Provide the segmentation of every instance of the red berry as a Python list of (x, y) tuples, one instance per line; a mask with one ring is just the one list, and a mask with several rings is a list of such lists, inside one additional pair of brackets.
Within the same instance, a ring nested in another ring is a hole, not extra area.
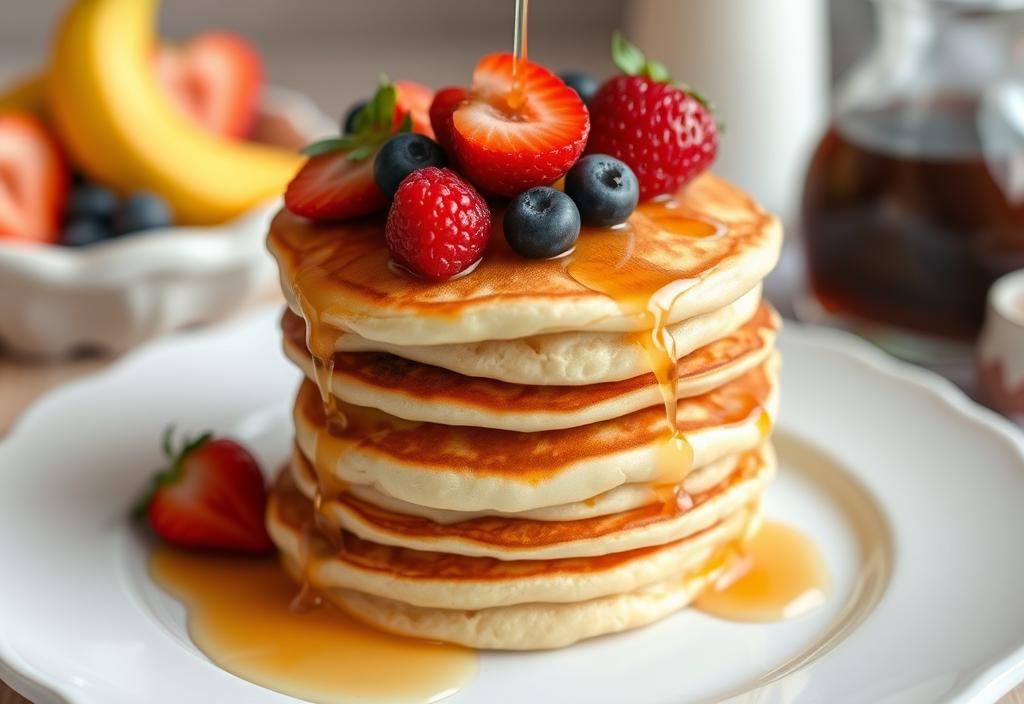
[(550, 184), (565, 174), (579, 157), (586, 143), (590, 125), (587, 109), (576, 92), (550, 71), (536, 64), (524, 62), (518, 67), (515, 82), (513, 78), (514, 57), (510, 54), (493, 54), (483, 58), (474, 70), (472, 95), (452, 114), (456, 158), (461, 170), (472, 182), (485, 191), (511, 197), (531, 187)]
[(263, 475), (256, 460), (245, 448), (232, 440), (214, 439), (208, 434), (194, 440), (185, 442), (179, 451), (171, 450), (169, 433), (163, 442), (170, 467), (156, 477), (154, 490), (143, 506), (153, 529), (161, 538), (175, 545), (195, 549), (265, 552), (274, 548), (265, 528), (266, 493)]
[(343, 219), (362, 216), (384, 208), (387, 204), (387, 198), (374, 181), (373, 170), (375, 151), (369, 157), (357, 162), (352, 161), (347, 151), (335, 151), (310, 158), (289, 184), (284, 195), (285, 204), (288, 210), (298, 215), (317, 220)]
[(54, 243), (58, 241), (61, 221), (69, 188), (70, 176), (67, 161), (56, 140), (38, 119), (28, 114), (13, 112), (0, 116), (0, 240)]
[(397, 80), (394, 84), (397, 92), (397, 101), (393, 126), (396, 132), (401, 125), (407, 113), (410, 115), (412, 123), (412, 131), (434, 138), (434, 132), (431, 126), (431, 120), (429, 113), (435, 93), (428, 87), (418, 83), (410, 81)]
[(213, 31), (199, 34), (183, 47), (160, 47), (156, 53), (155, 64), (158, 79), (171, 100), (202, 126), (213, 133), (237, 139), (247, 138), (254, 122), (263, 85), (263, 69), (261, 57), (256, 49), (242, 37), (229, 32)]
[(423, 278), (438, 281), (446, 280), (464, 271), (479, 260), (485, 251), (491, 233), (491, 214), (487, 204), (474, 188), (449, 169), (429, 167), (414, 172), (404, 179), (395, 195), (386, 223), (385, 236), (388, 249), (395, 261)]
[(429, 111), (430, 120), (436, 139), (450, 156), (454, 156), (454, 138), (452, 120), (452, 116), (455, 110), (468, 98), (469, 94), (465, 88), (459, 87), (448, 87), (438, 91), (435, 95)]
[(586, 152), (608, 154), (623, 161), (633, 169), (639, 181), (641, 201), (661, 194), (674, 192), (710, 167), (717, 155), (718, 133), (712, 113), (697, 97), (677, 87), (642, 76), (618, 76), (606, 82), (591, 101), (593, 120)]

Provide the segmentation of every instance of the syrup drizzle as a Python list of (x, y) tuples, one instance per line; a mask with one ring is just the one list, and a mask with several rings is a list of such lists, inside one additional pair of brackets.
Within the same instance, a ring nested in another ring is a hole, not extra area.
[(514, 112), (525, 106), (526, 98), (520, 69), (527, 60), (528, 47), (527, 36), (528, 8), (528, 0), (516, 0), (515, 9), (515, 22), (513, 47), (512, 84), (512, 89), (506, 99), (508, 105)]
[(355, 700), (371, 702), (437, 701), (469, 683), (476, 673), (476, 652), (457, 646), (392, 635), (361, 623), (328, 604), (317, 609), (298, 612), (291, 607), (296, 585), (275, 559), (189, 553), (159, 546), (151, 556), (150, 569), (155, 582), (187, 605), (189, 634), (195, 645), (220, 667), (244, 679), (276, 691), (319, 704), (339, 704)]
[(767, 622), (795, 618), (816, 609), (825, 601), (831, 589), (831, 577), (820, 551), (803, 533), (785, 524), (766, 520), (751, 538), (734, 553), (730, 566), (721, 577), (694, 602), (694, 607), (710, 615), (729, 620)]

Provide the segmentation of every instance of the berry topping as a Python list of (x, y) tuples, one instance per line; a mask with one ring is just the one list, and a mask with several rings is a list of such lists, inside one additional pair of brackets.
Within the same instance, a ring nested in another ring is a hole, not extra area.
[(453, 112), (468, 99), (470, 93), (463, 87), (448, 87), (438, 91), (435, 95), (429, 111), (430, 120), (437, 140), (450, 156), (454, 156), (454, 138), (452, 120)]
[(138, 192), (125, 199), (120, 205), (113, 219), (113, 231), (119, 235), (172, 226), (173, 222), (173, 214), (169, 205), (165, 200), (156, 194), (145, 192)]
[(119, 204), (119, 200), (116, 194), (109, 189), (97, 185), (84, 183), (74, 187), (68, 199), (65, 211), (65, 217), (69, 220), (81, 218), (94, 218), (106, 223), (111, 223)]
[(194, 549), (263, 552), (271, 550), (273, 546), (264, 525), (266, 494), (263, 475), (255, 458), (241, 445), (229, 439), (214, 439), (209, 433), (193, 440), (185, 439), (180, 449), (172, 449), (172, 431), (168, 430), (164, 438), (163, 448), (169, 466), (155, 477), (153, 490), (137, 511), (145, 514), (157, 535), (173, 544)]
[(468, 100), (459, 106), (452, 115), (456, 159), (463, 173), (476, 185), (487, 192), (510, 197), (530, 187), (550, 184), (563, 175), (578, 158), (586, 143), (590, 124), (587, 109), (576, 93), (547, 69), (527, 61), (520, 64), (513, 80), (514, 57), (510, 54), (493, 54), (483, 58), (474, 70), (472, 92)]
[(240, 139), (249, 135), (255, 119), (263, 81), (262, 61), (256, 49), (242, 37), (228, 32), (216, 31), (199, 34), (181, 48), (163, 46), (157, 51), (155, 61), (157, 75), (166, 92), (175, 104), (201, 125), (214, 134)]
[(355, 133), (355, 119), (359, 112), (368, 104), (368, 100), (360, 100), (353, 104), (346, 112), (342, 120), (342, 135), (349, 135)]
[(429, 167), (411, 173), (399, 186), (387, 218), (385, 233), (386, 244), (395, 262), (421, 277), (437, 281), (446, 280), (468, 269), (482, 257), (490, 236), (491, 216), (487, 203), (474, 188), (449, 169)]
[(91, 245), (110, 238), (114, 235), (107, 224), (98, 219), (85, 216), (80, 216), (69, 221), (65, 226), (60, 235), (60, 244), (72, 247), (81, 247)]
[(518, 195), (507, 208), (503, 222), (505, 238), (514, 251), (524, 257), (532, 259), (546, 259), (561, 255), (573, 248), (580, 234), (580, 214), (572, 199), (562, 192), (550, 187), (534, 187)]
[(66, 161), (56, 141), (38, 119), (23, 113), (8, 113), (0, 117), (0, 240), (6, 239), (53, 243), (58, 240), (61, 219), (65, 206), (70, 179)]
[(379, 150), (374, 161), (374, 177), (377, 184), (387, 197), (393, 197), (401, 182), (413, 171), (430, 166), (443, 167), (446, 163), (446, 156), (440, 145), (433, 140), (421, 134), (403, 133), (390, 138)]
[(584, 103), (588, 103), (597, 92), (600, 86), (599, 82), (593, 75), (583, 72), (564, 72), (557, 75), (570, 87), (576, 91)]
[(639, 186), (636, 176), (626, 163), (604, 154), (589, 154), (578, 161), (565, 177), (564, 191), (575, 203), (584, 224), (595, 227), (609, 227), (625, 222), (637, 206), (639, 195)]
[(613, 54), (617, 65), (627, 74), (610, 79), (600, 89), (591, 102), (593, 124), (587, 148), (588, 153), (603, 153), (621, 159), (633, 169), (639, 182), (641, 201), (674, 191), (708, 169), (717, 155), (718, 133), (713, 115), (706, 101), (693, 91), (667, 83), (667, 72), (661, 64), (646, 60), (638, 49), (616, 34), (613, 40)]
[(411, 131), (434, 138), (429, 111), (434, 98), (434, 92), (429, 88), (421, 84), (410, 81), (400, 81), (394, 81), (397, 92), (397, 100), (393, 128), (398, 131), (407, 114), (411, 121)]
[(387, 198), (375, 182), (373, 172), (374, 158), (380, 146), (396, 132), (408, 132), (412, 125), (412, 117), (407, 113), (398, 127), (394, 126), (398, 89), (392, 84), (382, 83), (372, 101), (354, 115), (354, 133), (321, 141), (308, 146), (303, 152), (311, 157), (287, 187), (284, 198), (286, 207), (294, 214), (318, 220), (353, 218), (369, 214), (387, 206)]

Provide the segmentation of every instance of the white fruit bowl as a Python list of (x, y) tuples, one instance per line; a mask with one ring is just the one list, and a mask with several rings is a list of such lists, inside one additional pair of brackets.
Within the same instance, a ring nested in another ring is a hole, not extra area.
[[(155, 335), (221, 318), (265, 290), (276, 286), (275, 268), (263, 245), (268, 224), (280, 204), (280, 199), (259, 206), (228, 223), (210, 227), (170, 227), (114, 239), (82, 248), (0, 243), (0, 348), (20, 355), (58, 357), (84, 350), (119, 353)], [(276, 87), (268, 89), (263, 100), (261, 126), (267, 141), (306, 143), (337, 131), (336, 125), (302, 94)]]

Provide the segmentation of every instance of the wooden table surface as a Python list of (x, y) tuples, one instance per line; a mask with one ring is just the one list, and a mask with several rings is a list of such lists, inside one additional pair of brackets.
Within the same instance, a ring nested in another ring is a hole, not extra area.
[[(6, 433), (21, 412), (36, 398), (47, 391), (83, 375), (99, 371), (115, 361), (109, 358), (103, 359), (94, 358), (54, 364), (30, 363), (0, 357), (0, 436)], [(29, 702), (0, 682), (0, 704), (29, 704)], [(1021, 685), (1000, 700), (1000, 704), (1024, 704), (1024, 685)]]

